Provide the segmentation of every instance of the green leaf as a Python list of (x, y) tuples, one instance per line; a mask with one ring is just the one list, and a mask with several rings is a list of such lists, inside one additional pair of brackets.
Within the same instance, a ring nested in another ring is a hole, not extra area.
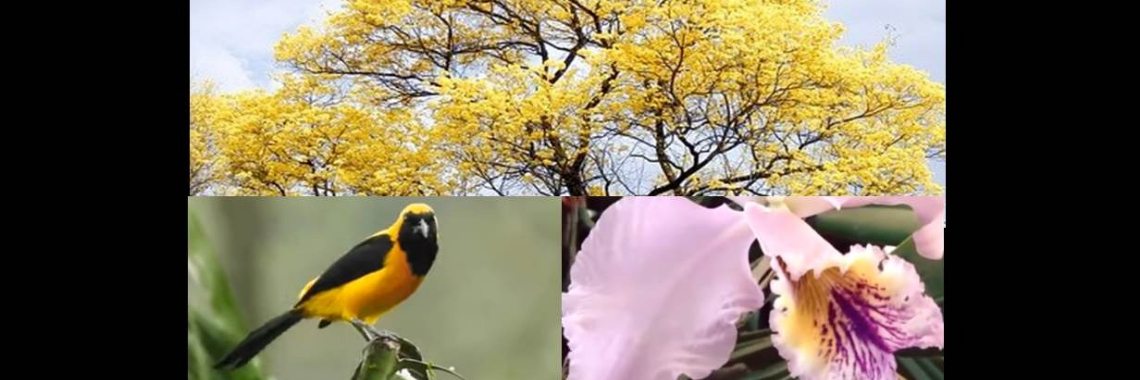
[(939, 370), (944, 372), (944, 356), (937, 356), (939, 357), (930, 358), (930, 362), (936, 366)]
[[(415, 360), (411, 359), (401, 359), (401, 363), (408, 363), (423, 366), (431, 370), (437, 370), (451, 375), (461, 380), (466, 380), (464, 377), (455, 372), (451, 369), (442, 367), (429, 363)], [(434, 377), (429, 376), (428, 379), (433, 379)]]
[(865, 206), (831, 211), (810, 217), (804, 220), (822, 235), (833, 237), (866, 244), (885, 245), (897, 246), (921, 226), (915, 213), (907, 206)]
[(423, 356), (416, 345), (402, 337), (396, 336), (399, 339), (401, 348), (399, 354), (400, 361), (398, 364), (398, 369), (407, 369), (412, 375), (418, 379), (430, 379), (429, 367), (423, 364)]
[(726, 365), (731, 365), (739, 363), (745, 364), (749, 366), (754, 366), (778, 359), (779, 357), (775, 350), (771, 338), (771, 331), (760, 334), (754, 335), (747, 338), (740, 337)]
[(921, 358), (915, 360), (923, 370), (927, 372), (933, 378), (936, 380), (944, 380), (944, 375), (943, 371), (939, 368), (928, 358)]
[(415, 344), (400, 336), (394, 336), (399, 340), (400, 344), (399, 359), (397, 365), (397, 371), (406, 369), (414, 378), (422, 380), (439, 379), (433, 372), (438, 371), (447, 373), (460, 379), (464, 379), (462, 376), (450, 369), (435, 365), (424, 360), (421, 352)]
[(739, 335), (737, 339), (738, 345), (765, 337), (770, 336), (772, 333), (771, 329), (765, 328), (757, 330), (742, 332)]
[(211, 356), (205, 348), (196, 325), (194, 312), (188, 314), (188, 379), (210, 379), (214, 378), (211, 372)]
[(242, 339), (246, 331), (224, 273), (214, 252), (197, 219), (192, 214), (188, 219), (188, 276), (190, 283), (190, 296), (188, 300), (188, 378), (192, 380), (261, 380), (266, 377), (262, 374), (259, 360), (255, 359), (242, 368), (230, 371), (219, 371), (212, 368), (214, 364)]
[(770, 335), (758, 337), (755, 339), (737, 344), (729, 359), (729, 363), (734, 363), (748, 356), (759, 352), (765, 349), (773, 347)]
[(908, 379), (913, 380), (944, 380), (944, 373), (931, 362), (929, 358), (913, 358), (899, 357), (897, 360), (899, 372)]
[(903, 376), (910, 380), (931, 380), (930, 376), (926, 374), (924, 370), (911, 358), (897, 358), (899, 373)]
[(740, 378), (740, 380), (772, 380), (788, 378), (790, 375), (785, 361), (780, 361), (778, 362), (759, 370), (751, 372)]
[(225, 273), (220, 264), (212, 247), (204, 234), (204, 230), (195, 216), (191, 215), (188, 222), (188, 260), (191, 279), (195, 281), (200, 288), (208, 292), (209, 302), (213, 312), (217, 313), (219, 317), (244, 330), (244, 326)]

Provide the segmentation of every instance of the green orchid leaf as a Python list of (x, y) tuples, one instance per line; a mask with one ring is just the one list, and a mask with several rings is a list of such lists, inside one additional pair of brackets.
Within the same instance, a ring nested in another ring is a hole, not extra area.
[(786, 361), (779, 361), (761, 369), (749, 373), (741, 378), (740, 380), (774, 380), (791, 378), (790, 377)]
[(804, 220), (823, 236), (863, 244), (886, 245), (897, 246), (906, 239), (921, 226), (915, 213), (908, 206), (880, 206), (874, 205), (830, 211), (810, 217)]
[(944, 372), (934, 364), (930, 358), (912, 358), (900, 357), (896, 359), (898, 364), (898, 370), (901, 375), (907, 379), (912, 380), (944, 380)]

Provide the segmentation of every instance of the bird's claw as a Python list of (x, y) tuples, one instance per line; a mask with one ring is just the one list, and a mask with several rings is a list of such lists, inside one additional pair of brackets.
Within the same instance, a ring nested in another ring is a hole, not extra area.
[(392, 340), (399, 341), (399, 338), (394, 334), (386, 330), (378, 330), (358, 319), (351, 320), (351, 322), (366, 340), (370, 342), (378, 338), (383, 338), (387, 340)]

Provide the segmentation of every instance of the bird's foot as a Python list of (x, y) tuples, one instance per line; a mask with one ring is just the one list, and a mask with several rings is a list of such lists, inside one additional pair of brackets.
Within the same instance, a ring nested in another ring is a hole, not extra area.
[(379, 330), (376, 329), (372, 326), (358, 319), (353, 319), (351, 322), (368, 342), (378, 338), (383, 338), (387, 340), (392, 340), (399, 341), (399, 338), (395, 334), (383, 329)]
[(372, 328), (362, 321), (358, 319), (354, 319), (350, 321), (353, 326), (362, 336), (365, 340), (371, 342), (376, 336)]

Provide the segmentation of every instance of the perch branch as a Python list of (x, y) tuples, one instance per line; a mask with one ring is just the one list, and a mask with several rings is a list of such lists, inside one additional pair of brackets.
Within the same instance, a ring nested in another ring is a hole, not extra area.
[(352, 319), (352, 324), (358, 330), (368, 343), (364, 350), (364, 357), (354, 372), (352, 380), (388, 380), (399, 379), (396, 375), (402, 368), (414, 372), (418, 372), (418, 376), (413, 372), (413, 377), (419, 379), (425, 378), (429, 379), (433, 378), (430, 373), (434, 369), (453, 375), (462, 380), (467, 380), (449, 368), (445, 368), (423, 361), (418, 349), (415, 344), (387, 330), (376, 330), (362, 321)]
[(398, 340), (383, 336), (371, 340), (364, 350), (364, 357), (354, 373), (352, 380), (390, 380), (396, 372), (398, 359), (396, 358), (401, 346)]

